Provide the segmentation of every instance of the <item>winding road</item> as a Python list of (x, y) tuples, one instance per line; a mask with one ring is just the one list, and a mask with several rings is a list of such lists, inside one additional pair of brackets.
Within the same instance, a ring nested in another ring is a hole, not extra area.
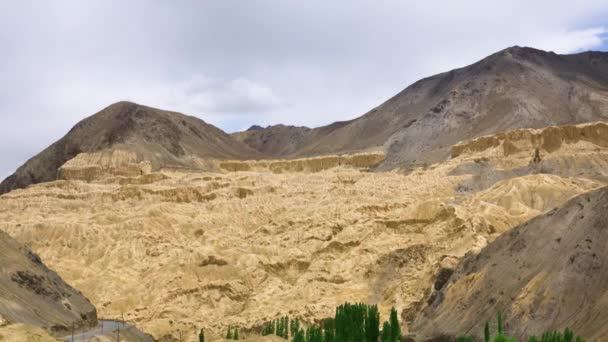
[(153, 339), (135, 327), (125, 322), (112, 320), (98, 320), (98, 325), (90, 330), (76, 332), (72, 335), (67, 336), (62, 338), (63, 341), (68, 342), (88, 341), (94, 337), (104, 336), (109, 337), (113, 337), (117, 342), (120, 334), (120, 340), (126, 339), (124, 340), (132, 341), (153, 342)]

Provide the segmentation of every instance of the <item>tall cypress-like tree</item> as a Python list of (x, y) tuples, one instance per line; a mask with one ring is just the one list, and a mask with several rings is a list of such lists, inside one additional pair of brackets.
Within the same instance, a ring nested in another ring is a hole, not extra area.
[(204, 330), (202, 327), (199, 333), (199, 342), (205, 342), (204, 334)]
[(391, 336), (391, 326), (389, 322), (387, 321), (386, 320), (383, 324), (383, 326), (381, 334), (381, 341), (384, 342), (390, 342)]
[(290, 320), (288, 316), (285, 316), (285, 325), (284, 323), (285, 329), (285, 336), (283, 336), (287, 339), (289, 339), (290, 335), (289, 332)]
[(395, 342), (400, 341), (401, 337), (401, 331), (399, 323), (398, 315), (396, 309), (393, 307), (391, 310), (390, 316), (391, 336), (390, 340), (391, 342)]
[(321, 329), (317, 327), (312, 326), (307, 328), (306, 335), (306, 342), (323, 342), (323, 337)]
[(502, 315), (500, 311), (498, 311), (497, 316), (497, 329), (498, 335), (503, 335), (503, 330)]
[(298, 318), (291, 320), (291, 334), (292, 338), (294, 338), (296, 334), (300, 329), (299, 319)]
[(484, 342), (490, 342), (490, 335), (491, 337), (490, 330), (490, 326), (488, 321), (485, 322), (484, 333)]
[(228, 330), (226, 335), (226, 339), (230, 340), (231, 338), (232, 340), (232, 336), (231, 327), (229, 324)]
[(380, 322), (379, 313), (377, 305), (372, 305), (367, 307), (367, 312), (365, 324), (365, 334), (367, 342), (377, 342), (380, 334), (379, 330), (379, 326)]
[(301, 329), (299, 329), (295, 334), (293, 340), (293, 342), (306, 342), (303, 330)]
[(334, 319), (329, 319), (324, 322), (323, 338), (323, 342), (333, 342), (337, 341), (335, 338), (335, 330)]
[(236, 340), (239, 340), (239, 332), (238, 327), (236, 327), (234, 333), (234, 338), (232, 339)]

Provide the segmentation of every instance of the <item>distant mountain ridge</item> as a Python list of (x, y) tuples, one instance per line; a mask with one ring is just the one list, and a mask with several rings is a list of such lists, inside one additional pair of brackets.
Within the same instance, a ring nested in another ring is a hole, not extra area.
[[(608, 120), (608, 52), (587, 52), (570, 55), (560, 55), (531, 48), (515, 46), (496, 53), (474, 64), (417, 81), (384, 103), (357, 119), (312, 129), (276, 125), (252, 132), (234, 133), (245, 143), (263, 153), (276, 157), (296, 157), (377, 149), (387, 151), (387, 160), (382, 168), (389, 169), (400, 166), (432, 163), (448, 157), (450, 146), (460, 141), (476, 137), (519, 128), (540, 128), (552, 125), (574, 124), (593, 121)], [(277, 149), (272, 146), (291, 146), (286, 149)]]
[(554, 125), (565, 125), (608, 120), (608, 52), (587, 52), (569, 55), (560, 55), (531, 48), (515, 46), (496, 53), (474, 64), (419, 80), (385, 102), (359, 118), (316, 128), (276, 125), (263, 128), (255, 125), (246, 131), (229, 134), (197, 118), (127, 102), (119, 102), (80, 122), (64, 137), (31, 159), (0, 184), (0, 194), (32, 184), (57, 179), (57, 169), (80, 153), (119, 148), (136, 152), (140, 159), (149, 160), (155, 170), (161, 167), (198, 167), (196, 159), (250, 159), (297, 158), (333, 154), (374, 151), (384, 151), (387, 157), (377, 170), (425, 165), (449, 158), (451, 146), (463, 140), (520, 128), (541, 128)]

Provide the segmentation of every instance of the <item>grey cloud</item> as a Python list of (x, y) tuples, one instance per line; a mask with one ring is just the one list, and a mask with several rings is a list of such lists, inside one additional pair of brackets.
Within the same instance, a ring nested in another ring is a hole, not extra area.
[(168, 105), (190, 109), (197, 112), (210, 114), (225, 113), (240, 114), (257, 113), (270, 111), (283, 107), (283, 101), (268, 87), (244, 78), (240, 78), (228, 81), (209, 78), (202, 76), (198, 76), (175, 85), (164, 93), (170, 97), (166, 101)]
[(217, 1), (77, 0), (35, 1), (0, 2), (0, 46), (2, 53), (0, 70), (0, 146), (20, 146), (3, 149), (0, 171), (14, 169), (20, 163), (64, 134), (76, 122), (115, 101), (130, 100), (196, 115), (228, 131), (245, 128), (254, 123), (264, 125), (280, 123), (316, 126), (361, 115), (419, 78), (465, 65), (510, 45), (528, 45), (563, 53), (598, 48), (606, 37), (605, 22), (608, 6), (605, 1), (531, 1), (517, 0), (505, 2), (475, 0), (453, 1), (348, 0), (330, 1), (245, 1), (227, 0)]

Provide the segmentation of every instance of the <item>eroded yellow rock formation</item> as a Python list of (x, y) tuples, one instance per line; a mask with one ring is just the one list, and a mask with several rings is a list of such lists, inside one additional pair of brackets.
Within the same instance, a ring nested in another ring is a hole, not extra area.
[(150, 174), (152, 170), (151, 162), (145, 161), (140, 161), (136, 153), (124, 150), (111, 150), (92, 153), (81, 153), (67, 162), (59, 168), (58, 175), (58, 179), (93, 181), (104, 177), (119, 176), (133, 177)]
[(379, 165), (385, 158), (384, 152), (373, 152), (371, 153), (362, 153), (346, 155), (333, 155), (307, 158), (287, 160), (270, 160), (248, 161), (218, 161), (219, 169), (223, 171), (235, 172), (242, 171), (251, 171), (281, 173), (286, 172), (317, 172), (337, 167), (344, 167), (355, 168), (365, 170), (373, 168)]
[[(0, 228), (33, 248), (54, 269), (95, 303), (102, 318), (124, 318), (158, 338), (177, 336), (180, 331), (192, 340), (200, 326), (206, 326), (210, 335), (220, 336), (229, 323), (245, 332), (281, 315), (297, 316), (310, 322), (332, 315), (337, 304), (346, 301), (378, 302), (384, 315), (393, 304), (401, 310), (403, 318), (410, 321), (426, 299), (441, 264), (449, 264), (469, 251), (478, 250), (503, 232), (580, 194), (606, 184), (602, 169), (608, 161), (606, 146), (582, 139), (551, 149), (542, 149), (541, 172), (529, 166), (536, 144), (520, 145), (512, 154), (497, 153), (500, 143), (484, 143), (485, 149), (471, 143), (446, 162), (405, 172), (375, 173), (359, 171), (358, 167), (371, 167), (378, 156), (364, 157), (365, 163), (353, 162), (354, 167), (323, 161), (318, 166), (305, 166), (303, 161), (257, 162), (224, 164), (225, 173), (170, 171), (140, 175), (126, 174), (87, 178), (87, 182), (72, 178), (33, 186), (0, 196)], [(570, 170), (574, 162), (579, 167), (574, 175)], [(520, 136), (539, 134), (531, 131)]]
[(484, 151), (501, 147), (502, 153), (505, 157), (524, 151), (533, 151), (536, 147), (543, 152), (550, 153), (561, 149), (563, 145), (585, 144), (602, 148), (608, 147), (608, 123), (602, 122), (596, 122), (579, 125), (555, 126), (542, 129), (521, 129), (478, 138), (459, 143), (453, 146), (451, 152), (452, 157), (456, 157), (466, 152), (472, 153)]

